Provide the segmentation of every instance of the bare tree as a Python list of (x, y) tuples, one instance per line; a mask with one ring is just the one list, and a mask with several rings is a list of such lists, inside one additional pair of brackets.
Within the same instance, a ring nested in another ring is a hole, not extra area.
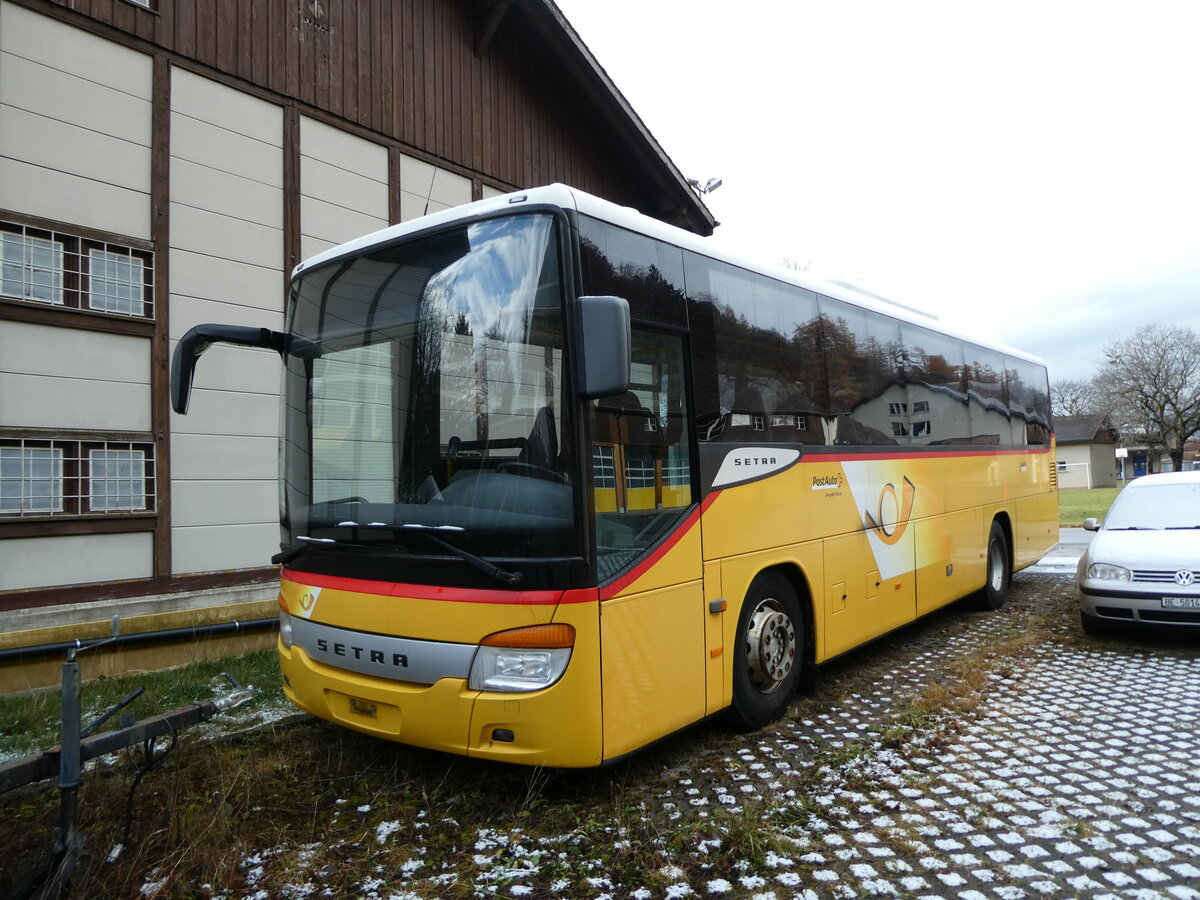
[(1092, 380), (1064, 379), (1054, 382), (1051, 386), (1051, 408), (1054, 416), (1081, 416), (1098, 412)]
[(1185, 327), (1156, 324), (1142, 327), (1131, 337), (1111, 342), (1105, 349), (1106, 364), (1094, 382), (1098, 393), (1104, 396), (1116, 422), (1128, 431), (1137, 431), (1152, 450), (1162, 447), (1170, 456), (1177, 472), (1182, 469), (1184, 443), (1200, 430), (1200, 335)]

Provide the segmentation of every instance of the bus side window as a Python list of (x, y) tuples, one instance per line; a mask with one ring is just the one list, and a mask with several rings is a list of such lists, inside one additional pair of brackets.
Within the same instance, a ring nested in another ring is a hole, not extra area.
[(592, 403), (593, 478), (597, 524), (598, 562), (602, 579), (610, 577), (634, 562), (676, 522), (693, 502), (692, 469), (690, 454), (682, 338), (634, 329), (630, 390), (620, 396), (600, 399)]

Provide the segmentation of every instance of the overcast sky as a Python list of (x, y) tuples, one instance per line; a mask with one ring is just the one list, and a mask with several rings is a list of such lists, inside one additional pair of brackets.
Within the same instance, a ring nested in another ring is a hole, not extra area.
[(1094, 375), (1106, 343), (1154, 320), (1200, 326), (1200, 2), (1174, 2), (906, 0), (555, 0), (561, 9), (685, 177), (725, 181), (706, 201), (720, 224), (714, 239), (754, 260), (775, 264), (786, 258), (808, 265), (813, 275), (841, 279), (937, 315), (946, 326), (1017, 347), (1047, 359), (1052, 380)]

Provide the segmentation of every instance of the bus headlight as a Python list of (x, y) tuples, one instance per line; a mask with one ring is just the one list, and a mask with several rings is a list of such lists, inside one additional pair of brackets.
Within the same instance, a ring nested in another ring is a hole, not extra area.
[(285, 649), (290, 649), (293, 645), (293, 633), (292, 618), (290, 614), (281, 610), (279, 614), (279, 638), (282, 645)]
[(496, 633), (485, 638), (476, 653), (470, 670), (469, 687), (473, 690), (508, 692), (527, 692), (546, 688), (559, 680), (567, 668), (573, 648), (575, 631), (571, 625), (552, 624), (515, 629)]

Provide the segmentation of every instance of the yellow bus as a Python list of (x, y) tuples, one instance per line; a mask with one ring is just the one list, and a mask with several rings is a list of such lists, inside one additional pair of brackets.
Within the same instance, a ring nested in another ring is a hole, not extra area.
[(1012, 573), (1035, 562), (1057, 539), (1057, 499), (1046, 369), (1024, 353), (951, 335), (924, 316), (848, 289), (751, 267), (693, 235), (572, 189), (557, 184), (480, 202), (386, 229), (304, 261), (293, 273), (285, 332), (217, 325), (197, 326), (180, 342), (173, 364), (173, 405), (185, 412), (196, 358), (213, 340), (270, 348), (282, 353), (280, 662), (286, 693), (299, 708), (346, 727), (406, 744), (522, 764), (585, 768), (608, 763), (710, 716), (726, 714), (742, 727), (759, 728), (785, 712), (803, 672), (968, 594), (993, 609), (1003, 604)]

